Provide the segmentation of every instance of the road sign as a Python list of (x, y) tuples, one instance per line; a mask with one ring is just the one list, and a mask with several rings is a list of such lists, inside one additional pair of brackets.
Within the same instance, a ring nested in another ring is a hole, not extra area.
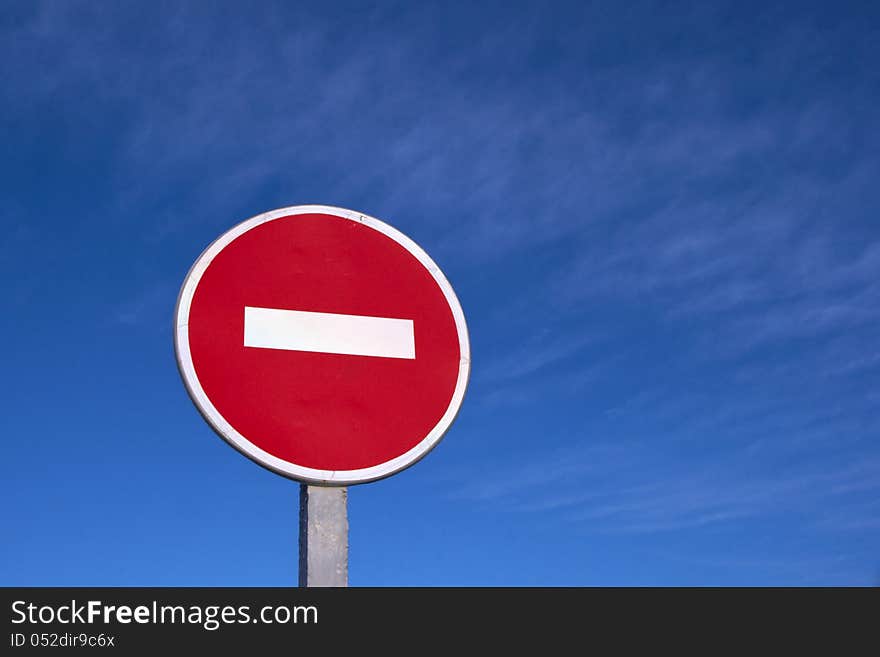
[(232, 228), (209, 246), (193, 265), (181, 289), (176, 310), (175, 347), (180, 372), (191, 398), (208, 423), (232, 446), (274, 472), (308, 483), (343, 486), (387, 477), (415, 463), (434, 447), (452, 423), (463, 400), (470, 369), (470, 349), (464, 315), (452, 287), (432, 259), (408, 237), (374, 217), (334, 207), (313, 205), (284, 208), (258, 215)]

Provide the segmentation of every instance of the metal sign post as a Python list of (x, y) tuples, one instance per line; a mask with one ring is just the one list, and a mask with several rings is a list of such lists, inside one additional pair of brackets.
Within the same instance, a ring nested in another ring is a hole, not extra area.
[(323, 487), (300, 484), (299, 581), (299, 587), (346, 587), (348, 583), (348, 540), (347, 487)]

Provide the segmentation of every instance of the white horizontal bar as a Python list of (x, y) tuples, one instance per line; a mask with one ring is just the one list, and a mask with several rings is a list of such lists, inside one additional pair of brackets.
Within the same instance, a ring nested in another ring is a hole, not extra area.
[(246, 306), (244, 316), (244, 346), (248, 347), (365, 356), (408, 359), (415, 359), (414, 329), (413, 320), (253, 307)]

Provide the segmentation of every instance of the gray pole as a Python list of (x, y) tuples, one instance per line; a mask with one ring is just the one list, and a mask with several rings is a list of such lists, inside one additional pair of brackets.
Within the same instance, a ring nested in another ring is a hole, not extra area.
[(325, 487), (300, 484), (299, 576), (299, 587), (346, 587), (348, 583), (348, 540), (347, 487)]

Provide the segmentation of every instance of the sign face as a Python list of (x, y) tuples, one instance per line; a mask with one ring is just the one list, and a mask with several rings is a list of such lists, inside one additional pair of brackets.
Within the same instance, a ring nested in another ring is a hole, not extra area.
[(175, 348), (180, 371), (189, 394), (206, 421), (232, 446), (274, 472), (309, 483), (343, 485), (372, 481), (396, 473), (419, 460), (437, 444), (452, 423), (462, 403), (470, 370), (469, 342), (463, 311), (448, 281), (425, 252), (402, 233), (375, 218), (340, 208), (311, 205), (285, 208), (258, 215), (229, 230), (209, 246), (192, 267), (181, 288), (176, 311)]

